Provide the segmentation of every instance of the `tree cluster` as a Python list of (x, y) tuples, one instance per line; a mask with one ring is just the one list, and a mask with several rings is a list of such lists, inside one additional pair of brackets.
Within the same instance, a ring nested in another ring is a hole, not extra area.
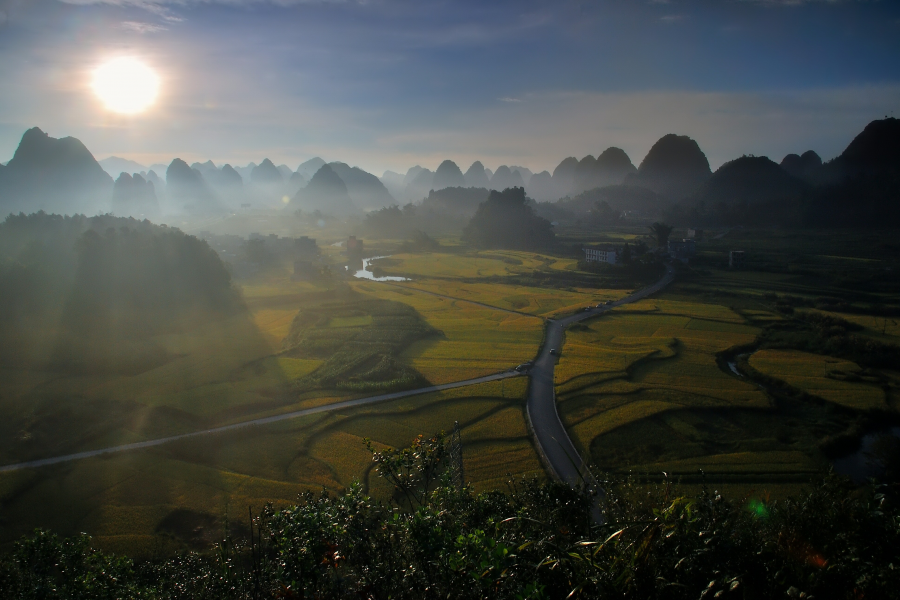
[(463, 237), (468, 243), (481, 248), (499, 248), (532, 250), (552, 246), (555, 242), (555, 236), (550, 222), (536, 215), (533, 208), (528, 204), (523, 187), (506, 188), (503, 192), (492, 191), (487, 200), (481, 204), (463, 232)]

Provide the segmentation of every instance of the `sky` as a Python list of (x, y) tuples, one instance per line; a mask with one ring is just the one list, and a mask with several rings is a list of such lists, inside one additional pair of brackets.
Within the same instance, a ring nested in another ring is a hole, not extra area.
[[(506, 164), (551, 171), (566, 156), (597, 155), (610, 145), (624, 149), (637, 166), (657, 139), (668, 133), (689, 135), (699, 142), (713, 168), (744, 154), (765, 155), (779, 162), (786, 153), (814, 150), (827, 160), (839, 154), (868, 121), (900, 113), (900, 2), (845, 0), (722, 0), (718, 1), (638, 0), (503, 0), (481, 1), (389, 0), (0, 0), (0, 163), (10, 159), (25, 129), (37, 125), (53, 137), (79, 137), (99, 160), (115, 154), (148, 165), (175, 158), (242, 165), (267, 158), (292, 167), (314, 156), (342, 161), (380, 175), (387, 169), (402, 172), (417, 164), (433, 169), (448, 157), (464, 170), (476, 159), (491, 168)], [(108, 111), (90, 89), (91, 74), (101, 63), (120, 56), (138, 57), (160, 75), (162, 92), (150, 111), (125, 117)]]

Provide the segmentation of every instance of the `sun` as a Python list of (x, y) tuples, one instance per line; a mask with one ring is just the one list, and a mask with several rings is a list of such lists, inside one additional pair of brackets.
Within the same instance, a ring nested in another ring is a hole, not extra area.
[(134, 58), (122, 57), (113, 59), (99, 66), (93, 71), (92, 87), (95, 94), (101, 100), (108, 110), (122, 114), (136, 114), (147, 110), (155, 101), (159, 92), (160, 78), (149, 66)]

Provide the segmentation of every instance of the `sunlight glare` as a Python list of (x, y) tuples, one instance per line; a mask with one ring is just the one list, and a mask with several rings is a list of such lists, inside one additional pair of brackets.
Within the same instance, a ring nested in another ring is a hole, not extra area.
[(154, 103), (159, 92), (160, 82), (159, 76), (148, 66), (135, 58), (123, 57), (110, 60), (97, 68), (93, 73), (92, 87), (97, 97), (101, 100), (108, 110), (123, 114), (136, 114), (144, 111)]

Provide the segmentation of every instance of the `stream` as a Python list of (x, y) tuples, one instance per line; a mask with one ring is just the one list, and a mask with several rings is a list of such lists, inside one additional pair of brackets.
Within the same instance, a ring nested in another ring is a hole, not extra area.
[[(900, 438), (900, 427), (884, 427), (863, 435), (856, 450), (835, 458), (831, 460), (835, 472), (849, 478), (857, 484), (863, 483), (870, 478), (879, 475), (881, 471), (881, 466), (873, 461), (872, 453), (879, 439), (886, 435)], [(735, 356), (732, 360), (725, 361), (727, 366), (731, 373), (740, 378), (756, 385), (761, 389), (769, 393), (767, 386), (744, 373), (738, 367), (738, 360), (752, 356), (753, 352)]]

